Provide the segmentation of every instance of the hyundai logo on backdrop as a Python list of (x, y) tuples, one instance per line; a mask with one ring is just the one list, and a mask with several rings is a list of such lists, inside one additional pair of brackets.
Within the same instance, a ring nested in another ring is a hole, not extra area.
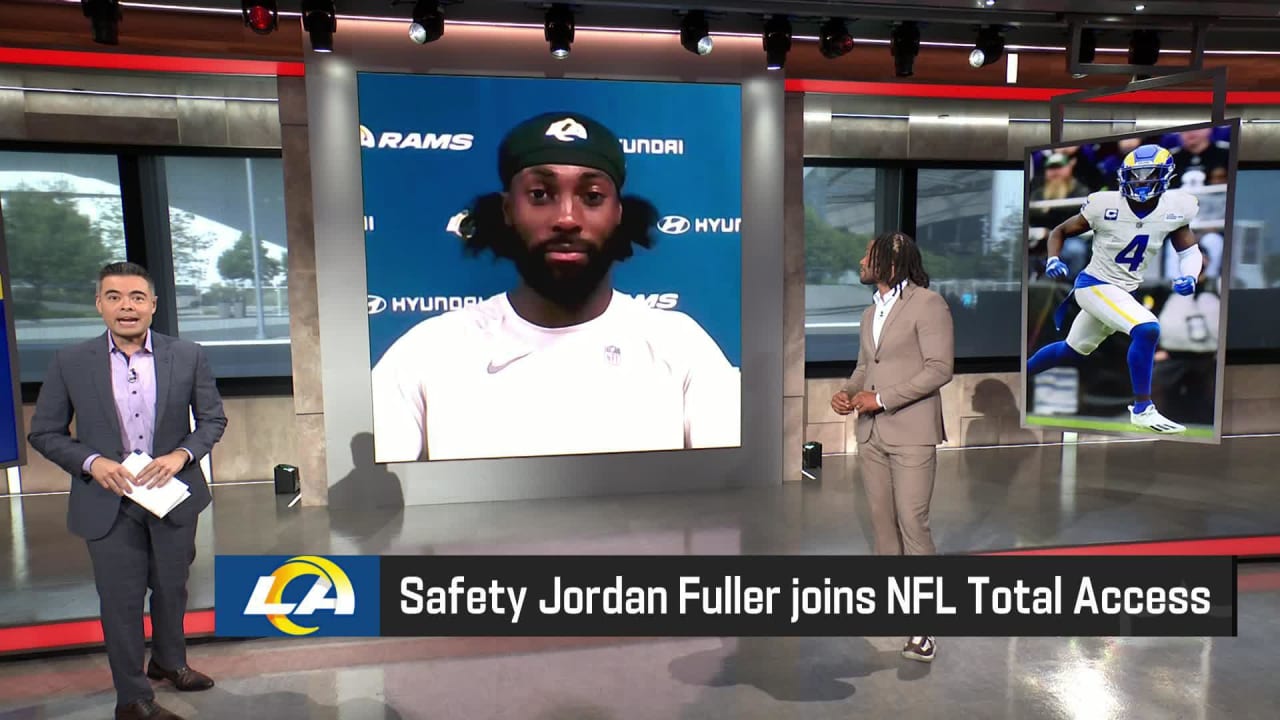
[(673, 235), (680, 235), (693, 231), (697, 233), (731, 233), (740, 232), (741, 218), (698, 218), (691, 220), (681, 215), (668, 215), (661, 218), (657, 224), (657, 229), (664, 234)]
[(685, 151), (685, 143), (684, 139), (644, 138), (622, 138), (620, 141), (624, 154), (649, 155), (683, 155)]
[(685, 217), (673, 215), (669, 215), (661, 218), (657, 226), (658, 230), (666, 234), (677, 235), (686, 233), (690, 230), (692, 226), (689, 220)]
[(372, 294), (368, 296), (369, 314), (374, 315), (389, 310), (394, 313), (402, 313), (409, 312), (420, 313), (441, 312), (460, 309), (466, 306), (482, 302), (483, 298), (475, 296), (403, 296), (386, 299), (380, 296)]
[[(376, 315), (389, 310), (394, 313), (413, 312), (417, 313), (446, 312), (482, 302), (483, 298), (472, 296), (394, 297), (389, 300), (381, 296), (368, 294), (368, 315)], [(639, 293), (632, 296), (652, 308), (666, 310), (677, 308), (680, 294), (672, 292), (662, 293)]]

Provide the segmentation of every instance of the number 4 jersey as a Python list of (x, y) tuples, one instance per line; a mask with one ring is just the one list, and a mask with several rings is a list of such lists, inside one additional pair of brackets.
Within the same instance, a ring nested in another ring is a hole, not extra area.
[(1100, 281), (1117, 286), (1131, 293), (1141, 284), (1147, 264), (1159, 255), (1167, 236), (1195, 219), (1199, 205), (1195, 196), (1180, 190), (1168, 190), (1162, 194), (1154, 210), (1144, 217), (1138, 217), (1119, 191), (1095, 192), (1088, 197), (1080, 212), (1093, 230), (1092, 258), (1084, 272)]

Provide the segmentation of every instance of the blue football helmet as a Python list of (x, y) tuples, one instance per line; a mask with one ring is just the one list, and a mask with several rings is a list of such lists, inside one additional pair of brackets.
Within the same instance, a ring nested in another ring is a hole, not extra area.
[(1118, 179), (1121, 192), (1126, 197), (1142, 203), (1158, 197), (1167, 190), (1175, 171), (1175, 167), (1172, 152), (1158, 145), (1148, 144), (1136, 148), (1127, 155), (1118, 171)]

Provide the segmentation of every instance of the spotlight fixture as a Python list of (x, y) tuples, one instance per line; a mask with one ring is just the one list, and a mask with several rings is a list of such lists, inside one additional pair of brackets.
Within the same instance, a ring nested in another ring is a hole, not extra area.
[(333, 51), (333, 34), (336, 30), (336, 18), (333, 0), (302, 0), (301, 9), (304, 30), (309, 34), (313, 51), (328, 53)]
[(444, 32), (444, 13), (438, 0), (418, 0), (412, 14), (413, 20), (409, 28), (409, 36), (412, 41), (418, 44), (424, 44), (440, 39)]
[[(1097, 40), (1096, 31), (1092, 28), (1082, 28), (1079, 37), (1076, 59), (1079, 64), (1089, 64), (1094, 62), (1096, 55)], [(1087, 73), (1074, 73), (1073, 77), (1078, 79), (1086, 77)]]
[(563, 4), (553, 4), (547, 11), (545, 15), (544, 37), (550, 46), (551, 54), (557, 59), (566, 59), (570, 52), (570, 48), (575, 36), (575, 26), (574, 15), (568, 6)]
[(837, 18), (831, 18), (824, 22), (819, 29), (819, 50), (825, 58), (832, 59), (843, 56), (851, 52), (854, 46), (854, 41), (844, 21)]
[(704, 11), (692, 11), (686, 14), (681, 24), (680, 33), (681, 45), (690, 52), (699, 55), (706, 55), (711, 53), (713, 49), (713, 41), (709, 33), (709, 25)]
[(784, 15), (773, 15), (766, 20), (763, 31), (763, 46), (765, 51), (768, 70), (779, 70), (784, 67), (786, 56), (791, 48), (792, 40), (792, 28), (789, 18)]
[(896, 25), (891, 33), (890, 51), (894, 59), (896, 76), (907, 77), (914, 75), (913, 67), (920, 48), (920, 32), (918, 24), (914, 21), (907, 21)]
[(90, 19), (95, 43), (109, 45), (118, 45), (118, 27), (122, 16), (118, 0), (81, 0), (83, 14)]
[(242, 0), (242, 17), (245, 25), (255, 33), (261, 35), (268, 35), (278, 28), (278, 10), (276, 0)]
[(1158, 31), (1147, 29), (1137, 29), (1132, 34), (1129, 48), (1128, 61), (1129, 65), (1150, 66), (1157, 64), (1160, 52), (1160, 39)]
[(969, 63), (973, 68), (981, 68), (996, 62), (1003, 56), (1005, 41), (1000, 29), (995, 26), (985, 26), (979, 29), (974, 49), (970, 52)]

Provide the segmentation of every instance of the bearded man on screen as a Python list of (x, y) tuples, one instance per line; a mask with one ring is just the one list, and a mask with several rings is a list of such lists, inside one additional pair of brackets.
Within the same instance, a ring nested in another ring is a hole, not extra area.
[(739, 445), (739, 375), (714, 340), (697, 322), (682, 312), (655, 309), (613, 287), (612, 267), (632, 256), (634, 244), (649, 248), (656, 214), (645, 202), (622, 197), (627, 165), (617, 135), (595, 120), (577, 112), (554, 112), (530, 118), (511, 129), (498, 148), (498, 169), (503, 191), (480, 198), (451, 224), (472, 255), (488, 251), (515, 264), (521, 281), (512, 289), (417, 324), (396, 341), (373, 369), (376, 462), (646, 451)]

